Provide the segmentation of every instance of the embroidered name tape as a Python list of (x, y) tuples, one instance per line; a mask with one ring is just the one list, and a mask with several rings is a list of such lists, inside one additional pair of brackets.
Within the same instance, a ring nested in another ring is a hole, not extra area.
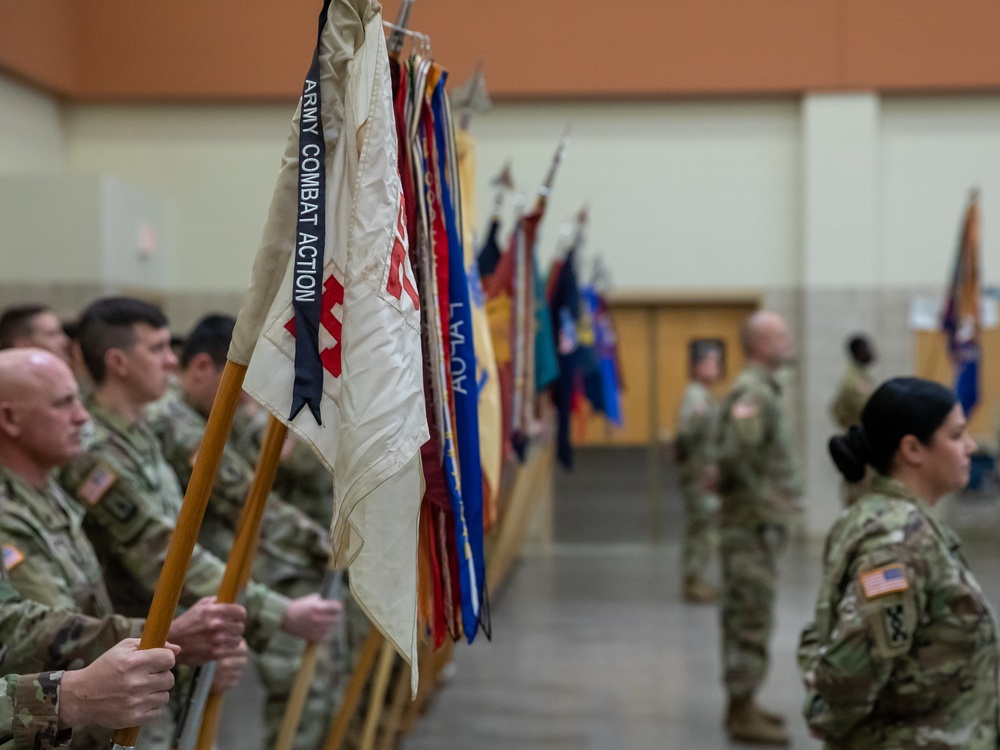
[(896, 592), (908, 590), (909, 585), (904, 566), (897, 563), (861, 573), (859, 577), (866, 598), (870, 600), (881, 596)]
[(2, 547), (2, 560), (4, 568), (8, 571), (13, 570), (18, 564), (24, 560), (24, 554), (14, 546), (10, 544), (4, 544)]

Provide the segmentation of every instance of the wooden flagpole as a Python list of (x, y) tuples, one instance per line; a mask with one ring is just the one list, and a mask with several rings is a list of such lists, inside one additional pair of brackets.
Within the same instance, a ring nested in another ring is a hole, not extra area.
[[(309, 691), (315, 676), (320, 646), (318, 643), (308, 642), (303, 653), (293, 686), (288, 699), (274, 750), (291, 750)], [(321, 595), (327, 599), (339, 598), (340, 585), (342, 574), (335, 569), (334, 558), (331, 554), (322, 588)], [(346, 615), (342, 613), (341, 620), (337, 627), (344, 628), (343, 617)]]
[[(277, 473), (281, 452), (288, 430), (287, 425), (270, 415), (254, 476), (241, 514), (232, 550), (226, 566), (216, 600), (223, 603), (235, 602), (238, 594), (247, 584), (250, 578), (258, 540), (260, 526), (270, 491)], [(209, 695), (204, 710), (197, 746), (198, 750), (211, 750), (218, 728), (224, 694), (214, 692)]]
[[(227, 361), (207, 425), (203, 442), (169, 545), (140, 641), (140, 649), (158, 648), (164, 645), (180, 597), (190, 560), (196, 543), (211, 491), (238, 402), (246, 366)], [(117, 729), (113, 736), (113, 750), (126, 750), (134, 747), (140, 727)]]
[(330, 726), (323, 750), (340, 750), (361, 697), (362, 692), (374, 667), (377, 656), (384, 638), (378, 629), (372, 626), (362, 646), (347, 686), (340, 706)]

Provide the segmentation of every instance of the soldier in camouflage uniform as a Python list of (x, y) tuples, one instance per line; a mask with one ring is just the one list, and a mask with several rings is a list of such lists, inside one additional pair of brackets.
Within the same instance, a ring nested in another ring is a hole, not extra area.
[[(0, 690), (0, 750), (34, 750), (66, 745), (70, 726), (101, 725), (110, 729), (141, 724), (155, 718), (156, 711), (165, 705), (172, 677), (161, 679), (174, 664), (174, 653), (169, 649), (154, 649), (134, 654), (138, 641), (128, 636), (139, 631), (142, 623), (114, 615), (99, 620), (22, 598), (9, 581), (4, 566), (0, 564), (0, 666), (5, 673)], [(109, 671), (128, 678), (109, 683)]]
[(996, 624), (985, 597), (962, 555), (958, 537), (929, 511), (943, 495), (961, 489), (968, 482), (970, 458), (975, 446), (965, 432), (966, 421), (953, 393), (942, 386), (914, 378), (896, 378), (879, 387), (864, 410), (861, 425), (830, 441), (830, 452), (845, 478), (856, 482), (868, 464), (878, 472), (870, 491), (842, 514), (828, 536), (824, 557), (824, 571), (814, 619), (802, 633), (798, 658), (808, 694), (803, 711), (811, 729), (831, 749), (907, 748), (991, 750), (998, 748), (998, 656)]
[(87, 667), (77, 670), (44, 672), (35, 674), (8, 674), (0, 679), (0, 750), (48, 750), (69, 745), (78, 747), (80, 734), (72, 732), (74, 726), (102, 726), (109, 730), (142, 725), (157, 718), (168, 700), (168, 692), (174, 681), (170, 668), (174, 665), (174, 653), (170, 647), (137, 651), (139, 639), (130, 639), (118, 644)]
[[(142, 415), (145, 407), (165, 394), (170, 372), (176, 364), (165, 319), (157, 309), (136, 299), (108, 298), (93, 303), (82, 315), (79, 334), (82, 353), (96, 386), (88, 406), (93, 422), (92, 434), (85, 439), (84, 452), (62, 474), (59, 481), (88, 511), (83, 526), (98, 552), (116, 610), (128, 614), (144, 614), (148, 610), (183, 497), (176, 475), (163, 457), (159, 444)], [(256, 651), (263, 650), (271, 636), (280, 629), (294, 637), (315, 641), (326, 639), (341, 607), (314, 594), (290, 600), (253, 581), (247, 588), (247, 640)], [(181, 604), (218, 591), (225, 565), (206, 549), (196, 546), (186, 575)]]
[(717, 519), (719, 500), (717, 494), (717, 469), (714, 459), (714, 436), (717, 405), (709, 389), (718, 381), (721, 374), (720, 352), (717, 347), (706, 342), (696, 342), (691, 354), (691, 369), (692, 379), (685, 390), (679, 414), (675, 447), (678, 478), (685, 505), (685, 532), (683, 554), (683, 596), (686, 601), (694, 603), (707, 603), (717, 600), (719, 590), (704, 579), (704, 572), (718, 545)]
[(772, 312), (760, 311), (751, 316), (742, 330), (742, 343), (747, 363), (720, 407), (715, 451), (719, 469), (720, 515), (720, 548), (723, 572), (722, 614), (724, 679), (728, 700), (725, 722), (731, 738), (761, 743), (783, 745), (789, 741), (781, 717), (759, 707), (754, 699), (769, 666), (769, 641), (773, 625), (777, 556), (784, 546), (787, 534), (787, 517), (801, 493), (800, 473), (792, 449), (792, 441), (781, 405), (781, 390), (774, 374), (788, 358), (792, 344), (784, 319)]
[[(847, 370), (839, 383), (837, 392), (830, 406), (832, 416), (841, 429), (846, 430), (853, 425), (859, 423), (861, 414), (866, 402), (874, 390), (876, 384), (868, 368), (875, 360), (875, 350), (865, 335), (854, 335), (847, 341), (847, 350), (850, 359)], [(866, 492), (873, 476), (869, 471), (859, 483), (845, 483), (842, 496), (845, 505), (849, 505)]]
[[(189, 482), (194, 459), (204, 435), (206, 419), (217, 392), (235, 321), (232, 317), (211, 314), (197, 324), (186, 339), (181, 356), (180, 382), (146, 412), (151, 427), (161, 442), (165, 455), (184, 487)], [(254, 568), (254, 578), (291, 599), (320, 591), (329, 558), (329, 521), (321, 526), (301, 510), (271, 492), (262, 523), (260, 542)], [(224, 556), (231, 547), (239, 515), (253, 477), (254, 467), (244, 459), (230, 442), (225, 446), (199, 540), (211, 552)], [(303, 649), (303, 641), (277, 632), (255, 662), (267, 695), (264, 720), (267, 747), (274, 747)], [(303, 710), (294, 747), (300, 750), (316, 748), (322, 741), (334, 709), (340, 668), (332, 662), (331, 651), (325, 643), (319, 654), (315, 678)]]
[[(0, 399), (12, 417), (0, 420), (0, 533), (4, 568), (21, 596), (49, 606), (100, 618), (112, 616), (111, 603), (94, 550), (80, 528), (83, 512), (52, 479), (52, 471), (79, 452), (79, 434), (88, 417), (77, 398), (77, 386), (67, 365), (52, 354), (34, 348), (0, 353)], [(173, 623), (169, 634), (185, 651), (185, 663), (198, 664), (213, 658), (227, 659), (240, 648), (245, 612), (241, 606), (217, 604), (205, 600)], [(81, 732), (74, 741), (74, 747), (105, 748), (110, 742), (110, 733)], [(132, 635), (141, 632), (142, 620), (128, 624)], [(148, 731), (144, 731), (143, 744), (156, 747)], [(56, 668), (51, 654), (44, 668)], [(235, 679), (240, 672), (223, 671)], [(246, 659), (239, 656), (230, 666)]]

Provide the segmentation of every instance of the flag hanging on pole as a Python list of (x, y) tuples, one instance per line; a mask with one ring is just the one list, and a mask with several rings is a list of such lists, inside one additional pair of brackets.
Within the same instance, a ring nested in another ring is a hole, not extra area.
[[(249, 365), (243, 387), (315, 450), (335, 478), (332, 542), (336, 563), (350, 566), (352, 593), (374, 624), (412, 666), (411, 689), (417, 688), (417, 553), (421, 479), (419, 448), (428, 439), (422, 379), (419, 301), (408, 256), (408, 236), (399, 175), (387, 53), (379, 4), (371, 0), (326, 0), (317, 55), (318, 81), (309, 77), (296, 114), (248, 290), (237, 321), (228, 358)], [(318, 421), (311, 409), (291, 414), (298, 361), (298, 337), (302, 326), (315, 327), (322, 374)], [(322, 202), (311, 170), (318, 153), (306, 137), (322, 121), (326, 159), (319, 180), (326, 192)], [(316, 287), (298, 281), (297, 266), (322, 268)], [(302, 318), (296, 305), (299, 297), (314, 303), (313, 318)], [(325, 212), (325, 232), (311, 231), (310, 216)]]
[(497, 519), (497, 507), (502, 459), (500, 394), (496, 360), (485, 305), (485, 296), (481, 282), (472, 231), (474, 224), (473, 209), (474, 203), (475, 155), (474, 140), (465, 130), (455, 132), (459, 175), (463, 254), (469, 287), (477, 366), (476, 375), (478, 398), (479, 435), (483, 482), (483, 507), (484, 529), (488, 530)]
[(980, 275), (979, 266), (980, 244), (980, 216), (978, 191), (973, 191), (964, 218), (957, 255), (951, 281), (949, 285), (942, 321), (942, 327), (946, 334), (949, 354), (954, 366), (954, 388), (966, 415), (971, 414), (979, 399), (979, 364), (981, 357), (980, 332)]

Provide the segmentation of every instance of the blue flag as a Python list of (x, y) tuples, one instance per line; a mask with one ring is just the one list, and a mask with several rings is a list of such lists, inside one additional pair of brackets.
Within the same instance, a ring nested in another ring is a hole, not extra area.
[(451, 119), (444, 94), (444, 76), (441, 76), (432, 98), (441, 192), (441, 202), (448, 236), (449, 274), (449, 333), (451, 353), (451, 373), (455, 407), (455, 431), (461, 480), (457, 493), (452, 495), (462, 597), (463, 630), (468, 641), (472, 642), (479, 627), (485, 577), (483, 542), (483, 502), (478, 419), (478, 393), (468, 277), (464, 265), (463, 247), (456, 208), (453, 198), (457, 193), (457, 169)]
[(970, 415), (979, 400), (979, 364), (981, 357), (980, 330), (980, 288), (979, 255), (980, 246), (978, 193), (973, 193), (965, 214), (957, 257), (947, 295), (941, 326), (947, 335), (948, 350), (954, 366), (954, 389), (966, 415)]

